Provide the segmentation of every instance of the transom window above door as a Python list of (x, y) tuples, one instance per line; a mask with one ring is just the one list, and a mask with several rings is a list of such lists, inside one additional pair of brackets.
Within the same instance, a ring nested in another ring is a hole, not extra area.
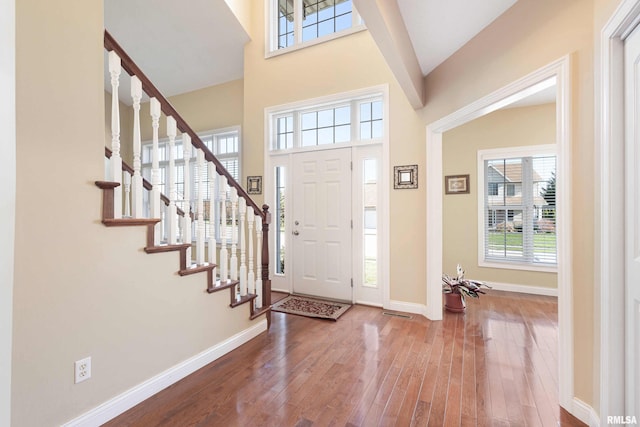
[(385, 120), (382, 96), (375, 96), (357, 99), (351, 99), (327, 105), (308, 107), (275, 113), (271, 115), (271, 151), (276, 151), (298, 149), (308, 149), (328, 145), (348, 144), (356, 142), (381, 142), (384, 135)]
[(360, 17), (354, 9), (352, 0), (268, 0), (270, 8), (269, 15), (270, 36), (267, 41), (268, 45), (267, 52), (286, 51), (329, 40), (364, 28)]

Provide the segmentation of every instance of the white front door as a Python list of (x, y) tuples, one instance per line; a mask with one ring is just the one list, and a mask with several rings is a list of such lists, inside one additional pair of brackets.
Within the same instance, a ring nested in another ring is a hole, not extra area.
[(626, 305), (625, 316), (626, 328), (625, 343), (626, 373), (625, 377), (626, 383), (625, 415), (640, 417), (640, 367), (638, 363), (640, 359), (640, 132), (638, 128), (640, 121), (640, 27), (637, 27), (625, 41), (625, 156), (626, 160), (625, 171), (625, 180), (626, 184), (625, 193), (625, 273)]
[(348, 301), (352, 301), (351, 266), (352, 254), (351, 205), (351, 148), (346, 148), (293, 154), (293, 223), (292, 227), (293, 253), (293, 292), (298, 293)]

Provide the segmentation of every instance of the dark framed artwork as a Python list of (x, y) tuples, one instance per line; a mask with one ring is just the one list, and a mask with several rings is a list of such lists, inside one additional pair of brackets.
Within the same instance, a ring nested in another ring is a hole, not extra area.
[(250, 194), (262, 194), (262, 176), (248, 176), (247, 179), (247, 193)]
[(445, 176), (445, 194), (466, 194), (470, 193), (469, 183), (469, 179), (470, 175), (455, 175)]
[(418, 188), (418, 165), (405, 165), (401, 166), (394, 166), (394, 189), (414, 189)]

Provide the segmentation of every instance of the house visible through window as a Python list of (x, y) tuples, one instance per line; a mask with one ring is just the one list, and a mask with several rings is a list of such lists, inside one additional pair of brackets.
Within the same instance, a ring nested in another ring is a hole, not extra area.
[(484, 226), (480, 231), (484, 249), (481, 257), (486, 262), (506, 262), (535, 265), (555, 265), (557, 261), (556, 236), (556, 203), (555, 184), (556, 162), (555, 154), (542, 153), (538, 155), (510, 157), (504, 152), (498, 159), (494, 150), (486, 150), (493, 151), (492, 155), (481, 155), (482, 176), (478, 178), (484, 181), (482, 214)]
[(271, 0), (273, 21), (271, 24), (273, 36), (271, 51), (275, 51), (325, 38), (330, 35), (342, 32), (360, 24), (360, 19), (353, 7), (352, 0)]

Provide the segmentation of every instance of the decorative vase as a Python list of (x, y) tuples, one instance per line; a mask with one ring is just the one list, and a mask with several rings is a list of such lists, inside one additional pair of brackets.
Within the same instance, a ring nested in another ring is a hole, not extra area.
[(444, 293), (445, 301), (445, 307), (448, 311), (456, 313), (460, 313), (465, 311), (465, 305), (462, 300), (461, 295), (456, 293)]

